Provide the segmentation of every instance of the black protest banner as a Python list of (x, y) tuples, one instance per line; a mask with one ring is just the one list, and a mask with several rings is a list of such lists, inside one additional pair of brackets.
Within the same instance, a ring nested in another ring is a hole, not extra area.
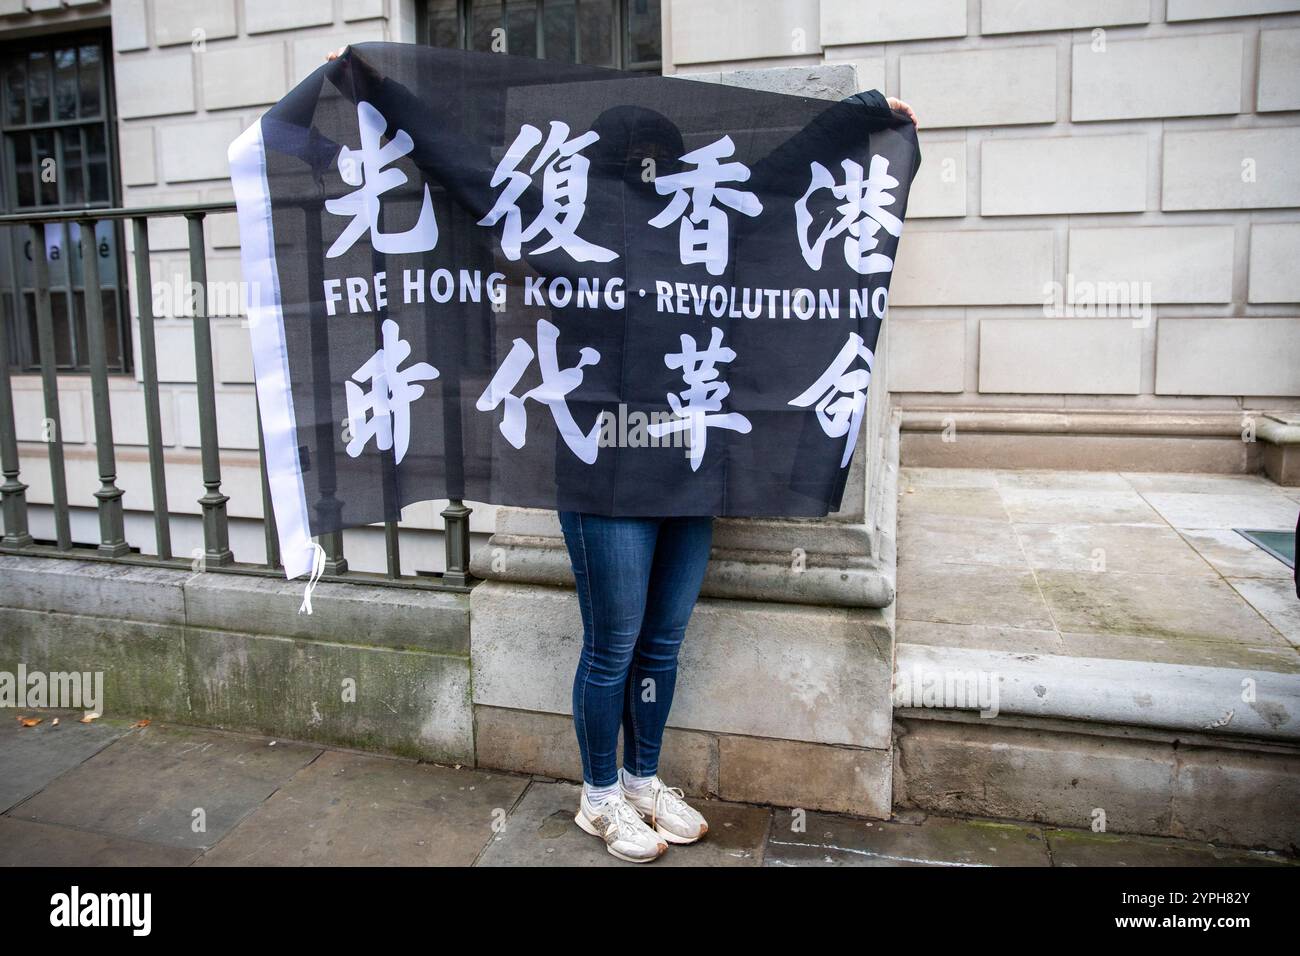
[(912, 179), (921, 160), (913, 126), (873, 91), (836, 102), (516, 57), (378, 43), (357, 45), (304, 80), (230, 147), (269, 483), (288, 577), (310, 570), (316, 534), (397, 518), (407, 503), (444, 498), (623, 515), (821, 516), (838, 507), (858, 434)]

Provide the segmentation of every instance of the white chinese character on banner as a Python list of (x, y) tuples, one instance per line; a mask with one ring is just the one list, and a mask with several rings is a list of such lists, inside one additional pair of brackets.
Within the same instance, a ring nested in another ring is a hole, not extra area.
[[(526, 174), (518, 169), (530, 152), (542, 142), (542, 133), (534, 126), (525, 124), (495, 170), (491, 183), (494, 188), (506, 183), (494, 206), (478, 224), (490, 227), (505, 218), (501, 249), (512, 262), (520, 258), (522, 245), (545, 231), (551, 238), (533, 252), (540, 255), (561, 248), (577, 261), (609, 262), (619, 256), (615, 252), (580, 238), (575, 232), (586, 210), (587, 180), (590, 161), (579, 152), (600, 138), (593, 130), (570, 140), (568, 124), (552, 120), (549, 135)], [(532, 176), (543, 168), (542, 209), (530, 225), (524, 229), (517, 201), (532, 184)]]
[[(882, 226), (889, 235), (901, 236), (902, 221), (884, 207), (893, 205), (896, 199), (886, 190), (899, 186), (899, 181), (890, 175), (886, 158), (876, 155), (871, 158), (869, 177), (864, 180), (862, 166), (853, 160), (841, 161), (846, 177), (845, 183), (839, 186), (828, 169), (816, 161), (811, 163), (811, 182), (807, 190), (795, 205), (797, 234), (805, 260), (812, 269), (821, 269), (824, 246), (828, 241), (845, 233), (844, 252), (848, 265), (862, 275), (892, 272), (893, 263), (890, 257), (874, 250), (878, 245), (877, 233)], [(808, 234), (814, 218), (808, 209), (808, 201), (814, 192), (823, 188), (829, 189), (834, 197), (844, 201), (835, 208), (841, 218), (826, 225), (814, 241)]]
[(657, 177), (655, 181), (655, 189), (660, 195), (673, 194), (669, 205), (648, 223), (656, 228), (664, 228), (680, 218), (679, 248), (681, 264), (705, 263), (709, 274), (721, 275), (728, 264), (729, 231), (727, 213), (713, 204), (714, 200), (749, 217), (757, 216), (762, 210), (762, 204), (754, 193), (720, 186), (721, 182), (746, 182), (750, 177), (750, 170), (740, 162), (718, 163), (719, 159), (732, 155), (735, 146), (728, 135), (711, 144), (681, 156), (682, 163), (697, 165), (695, 170)]
[(349, 185), (359, 187), (345, 196), (325, 201), (325, 207), (331, 214), (354, 217), (325, 254), (327, 258), (337, 257), (348, 251), (356, 241), (370, 231), (374, 251), (395, 254), (429, 251), (436, 246), (438, 230), (427, 182), (424, 186), (422, 207), (416, 224), (405, 232), (383, 233), (378, 229), (382, 194), (407, 183), (407, 175), (397, 168), (385, 168), (413, 150), (413, 141), (407, 132), (399, 129), (389, 141), (381, 146), (381, 139), (387, 128), (387, 121), (373, 106), (364, 101), (357, 104), (357, 112), (361, 146), (359, 151), (343, 145), (337, 160), (341, 178)]
[[(841, 467), (847, 465), (852, 457), (866, 405), (866, 396), (874, 361), (873, 351), (864, 345), (862, 337), (856, 333), (852, 333), (831, 364), (812, 386), (787, 404), (806, 408), (816, 403), (816, 413), (824, 433), (831, 438), (849, 436), (842, 458)], [(859, 357), (868, 367), (850, 370)]]
[[(410, 433), (410, 404), (424, 394), (425, 387), (414, 382), (435, 380), (440, 374), (437, 369), (425, 362), (419, 362), (404, 369), (399, 368), (411, 353), (410, 343), (401, 339), (398, 324), (389, 318), (382, 323), (382, 347), (352, 375), (354, 381), (344, 382), (351, 437), (346, 449), (351, 458), (359, 456), (372, 436), (379, 450), (394, 449), (395, 462), (400, 464), (408, 448)], [(366, 393), (356, 382), (372, 382), (372, 389)]]
[(732, 348), (721, 346), (723, 331), (713, 326), (709, 346), (702, 352), (698, 351), (695, 339), (686, 333), (680, 336), (682, 352), (665, 354), (665, 364), (670, 368), (681, 369), (688, 388), (678, 394), (668, 393), (667, 400), (677, 418), (667, 422), (653, 422), (646, 427), (655, 438), (688, 429), (691, 469), (697, 471), (706, 448), (708, 427), (723, 427), (745, 435), (751, 431), (751, 422), (740, 413), (717, 414), (730, 390), (728, 383), (716, 381), (719, 371), (715, 366), (720, 362), (731, 363), (737, 356)]
[(593, 464), (597, 457), (600, 419), (586, 435), (581, 431), (567, 405), (566, 396), (582, 383), (584, 367), (598, 364), (600, 356), (596, 349), (581, 347), (578, 365), (567, 369), (559, 369), (557, 354), (558, 327), (542, 318), (537, 324), (537, 354), (542, 383), (520, 396), (513, 395), (513, 391), (534, 358), (534, 350), (521, 338), (515, 338), (510, 352), (476, 402), (478, 411), (491, 411), (504, 402), (505, 408), (500, 430), (509, 443), (516, 449), (522, 448), (526, 440), (527, 413), (524, 402), (531, 399), (548, 405), (562, 437), (574, 454), (586, 464)]

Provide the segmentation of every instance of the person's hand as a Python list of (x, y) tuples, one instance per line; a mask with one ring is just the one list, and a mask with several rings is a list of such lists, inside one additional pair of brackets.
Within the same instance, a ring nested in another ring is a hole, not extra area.
[(905, 113), (912, 121), (915, 127), (919, 128), (919, 123), (915, 113), (911, 106), (905, 102), (895, 97), (887, 97), (887, 102), (891, 109)]
[(328, 62), (338, 58), (346, 52), (348, 46), (341, 47), (326, 54), (325, 60)]

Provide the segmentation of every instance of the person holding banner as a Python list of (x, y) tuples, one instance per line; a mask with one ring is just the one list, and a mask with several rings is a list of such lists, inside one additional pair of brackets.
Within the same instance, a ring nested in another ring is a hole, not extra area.
[[(709, 832), (704, 816), (658, 775), (660, 751), (676, 685), (679, 650), (703, 583), (712, 545), (713, 516), (611, 516), (564, 509), (562, 500), (558, 513), (573, 572), (583, 625), (583, 644), (571, 689), (574, 726), (582, 764), (583, 786), (575, 822), (585, 832), (601, 839), (612, 856), (634, 863), (652, 862), (664, 854), (670, 844), (692, 844)], [(602, 114), (588, 134), (594, 145), (583, 158), (603, 175), (624, 180), (627, 190), (654, 189), (641, 180), (642, 167), (672, 165), (684, 152), (681, 134), (668, 118), (644, 108), (615, 107)], [(918, 122), (910, 105), (871, 90), (845, 99), (841, 107), (795, 137), (828, 137), (859, 121), (898, 126)], [(750, 188), (777, 183), (786, 192), (797, 150), (783, 147), (755, 166)], [(614, 254), (597, 245), (584, 248), (584, 258), (598, 260)], [(326, 56), (330, 61), (346, 54), (346, 46)], [(623, 741), (622, 767), (618, 761), (620, 729)], [(409, 110), (429, 107), (411, 102)]]

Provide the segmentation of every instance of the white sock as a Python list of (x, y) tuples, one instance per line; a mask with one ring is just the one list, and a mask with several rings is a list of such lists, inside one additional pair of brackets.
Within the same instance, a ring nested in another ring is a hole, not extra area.
[(623, 768), (619, 769), (619, 778), (624, 789), (634, 793), (639, 793), (648, 788), (655, 778), (654, 775), (643, 777), (637, 776), (630, 773)]
[(583, 786), (584, 794), (589, 804), (594, 807), (598, 807), (611, 797), (618, 793), (620, 789), (619, 783), (616, 781), (614, 784), (603, 787), (595, 787), (584, 782)]

